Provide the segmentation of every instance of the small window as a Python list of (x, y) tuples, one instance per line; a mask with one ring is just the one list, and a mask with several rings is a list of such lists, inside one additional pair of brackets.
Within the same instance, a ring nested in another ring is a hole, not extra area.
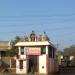
[(21, 47), (21, 54), (24, 54), (24, 47)]
[(46, 46), (43, 46), (41, 49), (41, 54), (46, 54)]
[(1, 51), (1, 57), (5, 57), (6, 56), (6, 52), (5, 51)]
[(23, 69), (23, 60), (20, 60), (20, 69)]

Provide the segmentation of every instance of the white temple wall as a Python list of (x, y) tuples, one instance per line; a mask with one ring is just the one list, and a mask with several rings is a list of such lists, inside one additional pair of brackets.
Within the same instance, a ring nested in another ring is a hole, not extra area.
[(46, 69), (47, 69), (46, 64), (46, 55), (43, 55), (39, 56), (39, 74), (47, 74)]
[(27, 74), (27, 72), (28, 66), (27, 68), (28, 64), (27, 66), (27, 61), (23, 61), (23, 69), (20, 69), (20, 61), (18, 60), (16, 60), (16, 73), (19, 74)]

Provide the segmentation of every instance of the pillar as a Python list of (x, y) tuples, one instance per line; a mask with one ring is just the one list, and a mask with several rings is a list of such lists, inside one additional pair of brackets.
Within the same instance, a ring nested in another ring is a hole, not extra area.
[(46, 55), (48, 55), (48, 46), (46, 46)]
[(10, 59), (10, 69), (11, 67), (11, 57)]
[(0, 53), (0, 67), (2, 63), (1, 58), (1, 50)]
[(26, 51), (26, 47), (24, 47), (24, 53), (26, 56), (27, 49)]
[(48, 74), (48, 46), (46, 46), (46, 54), (43, 54), (38, 57), (38, 70), (39, 74)]
[(46, 74), (48, 74), (48, 46), (46, 46)]
[(19, 50), (18, 55), (21, 55), (21, 47), (18, 47)]

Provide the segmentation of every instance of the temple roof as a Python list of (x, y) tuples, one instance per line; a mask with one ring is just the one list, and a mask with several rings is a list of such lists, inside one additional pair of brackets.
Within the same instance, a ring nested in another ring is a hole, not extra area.
[(19, 42), (14, 46), (38, 46), (45, 45), (49, 45), (51, 44), (47, 41), (43, 41), (45, 42)]
[(49, 45), (55, 48), (55, 47), (50, 41), (49, 43), (49, 39), (46, 33), (47, 32), (42, 32), (44, 33), (39, 36), (36, 35), (34, 31), (32, 31), (30, 35), (32, 37), (27, 37), (27, 41), (25, 36), (24, 39), (25, 40), (21, 40), (14, 45), (17, 46), (36, 46)]
[(25, 47), (30, 46), (40, 46), (47, 45), (48, 46), (49, 45), (53, 47), (54, 49), (55, 47), (51, 42), (47, 41), (41, 41), (43, 42), (38, 41), (40, 42), (19, 42), (14, 45), (17, 46), (27, 46)]

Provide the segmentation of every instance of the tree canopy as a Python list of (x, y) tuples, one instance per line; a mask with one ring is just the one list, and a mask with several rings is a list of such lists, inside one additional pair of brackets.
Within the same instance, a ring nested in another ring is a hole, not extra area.
[(64, 53), (68, 55), (72, 55), (75, 56), (75, 46), (74, 45), (72, 46), (68, 47), (70, 48), (65, 48), (64, 51)]
[(10, 51), (7, 52), (9, 56), (13, 56), (17, 54), (18, 52), (17, 46), (16, 48), (15, 45), (19, 40), (20, 42), (20, 37), (18, 36), (17, 35), (13, 41), (11, 41), (11, 43), (12, 47)]

